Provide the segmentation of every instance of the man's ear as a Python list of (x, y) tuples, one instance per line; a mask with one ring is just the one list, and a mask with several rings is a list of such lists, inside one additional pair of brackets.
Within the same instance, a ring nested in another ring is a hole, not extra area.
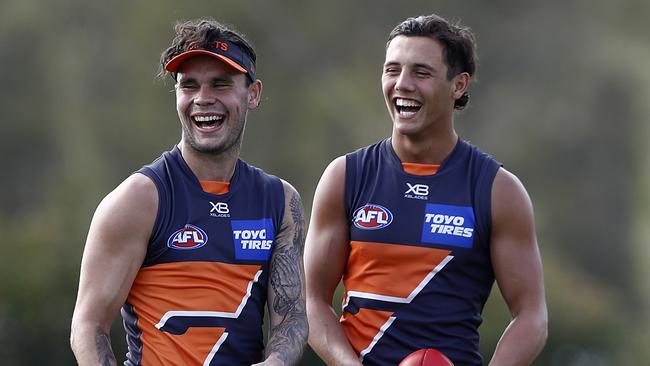
[(469, 87), (471, 76), (466, 72), (458, 74), (452, 79), (452, 93), (455, 100), (456, 100), (462, 97), (464, 93), (466, 93)]
[(262, 81), (258, 79), (251, 83), (248, 87), (248, 109), (255, 109), (259, 105), (261, 98), (263, 87)]

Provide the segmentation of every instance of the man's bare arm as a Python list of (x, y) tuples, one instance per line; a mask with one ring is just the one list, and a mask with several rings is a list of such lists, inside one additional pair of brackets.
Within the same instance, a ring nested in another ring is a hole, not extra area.
[(522, 184), (515, 176), (501, 168), (495, 178), (492, 194), (492, 213), (493, 219), (491, 245), (491, 255), (497, 282), (512, 316), (512, 320), (504, 332), (497, 346), (490, 364), (492, 366), (516, 366), (530, 365), (543, 348), (547, 337), (547, 311), (544, 292), (542, 265), (536, 238), (532, 204)]
[(333, 295), (345, 269), (349, 253), (349, 224), (344, 205), (344, 194), (346, 161), (344, 156), (336, 159), (328, 166), (320, 180), (315, 193), (310, 224), (306, 242), (305, 257), (305, 266), (307, 285), (307, 312), (310, 326), (309, 343), (316, 353), (329, 365), (351, 365), (360, 366), (359, 355), (355, 352), (347, 338), (332, 306)]
[(288, 183), (284, 182), (285, 188), (285, 213), (281, 230), (276, 240), (275, 247), (270, 266), (269, 309), (271, 324), (269, 339), (266, 349), (267, 364), (295, 365), (299, 361), (306, 343), (308, 334), (308, 326), (305, 307), (305, 288), (303, 259), (305, 222), (302, 205), (299, 195)]
[(116, 361), (110, 342), (110, 326), (127, 296), (133, 281), (145, 256), (149, 238), (156, 215), (158, 200), (157, 192), (153, 182), (143, 175), (135, 174), (128, 178), (102, 201), (95, 212), (88, 235), (81, 265), (79, 289), (71, 326), (71, 346), (79, 365), (115, 365)]

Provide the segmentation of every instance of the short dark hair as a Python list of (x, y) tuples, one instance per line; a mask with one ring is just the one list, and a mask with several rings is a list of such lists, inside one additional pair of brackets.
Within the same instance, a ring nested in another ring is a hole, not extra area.
[[(160, 68), (158, 76), (163, 79), (169, 72), (165, 70), (165, 66), (171, 59), (180, 54), (189, 50), (200, 48), (204, 49), (209, 48), (214, 41), (219, 40), (224, 40), (229, 41), (238, 46), (249, 56), (253, 62), (253, 68), (255, 67), (256, 59), (256, 53), (250, 42), (239, 32), (229, 25), (225, 25), (211, 18), (202, 18), (193, 20), (177, 22), (174, 28), (176, 34), (171, 45), (161, 54), (160, 61)], [(250, 84), (252, 81), (246, 81)]]
[[(438, 15), (432, 14), (431, 15), (412, 17), (405, 20), (396, 26), (389, 35), (386, 48), (394, 38), (401, 35), (402, 36), (413, 37), (417, 36), (434, 38), (443, 45), (443, 56), (448, 68), (447, 79), (450, 80), (455, 76), (463, 72), (467, 72), (472, 77), (475, 73), (477, 64), (476, 45), (475, 37), (469, 28), (456, 23), (453, 24)], [(455, 101), (454, 109), (463, 109), (469, 101), (469, 93), (465, 92), (462, 97)]]

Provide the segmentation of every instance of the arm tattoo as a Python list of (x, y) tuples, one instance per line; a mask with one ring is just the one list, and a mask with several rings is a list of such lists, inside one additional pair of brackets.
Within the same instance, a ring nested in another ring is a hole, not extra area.
[(300, 300), (300, 296), (302, 288), (301, 277), (299, 265), (301, 260), (303, 245), (303, 227), (304, 221), (301, 204), (297, 194), (294, 194), (291, 199), (290, 206), (292, 220), (295, 224), (295, 230), (292, 243), (287, 243), (278, 248), (273, 262), (274, 270), (271, 276), (271, 284), (276, 294), (273, 306), (274, 311), (285, 318)]
[(271, 329), (271, 336), (268, 343), (267, 354), (277, 352), (282, 360), (288, 364), (297, 363), (305, 344), (308, 333), (308, 327), (306, 317), (305, 301), (303, 291), (303, 274), (301, 270), (302, 256), (304, 248), (304, 217), (300, 200), (298, 194), (294, 192), (290, 202), (291, 217), (295, 228), (292, 240), (286, 240), (276, 248), (271, 264), (272, 268), (270, 282), (275, 294), (272, 306), (272, 310), (281, 317), (281, 321)]
[(111, 366), (116, 365), (116, 360), (113, 353), (108, 335), (104, 331), (101, 327), (98, 327), (96, 331), (95, 337), (96, 349), (98, 357), (98, 361), (100, 365), (105, 366)]

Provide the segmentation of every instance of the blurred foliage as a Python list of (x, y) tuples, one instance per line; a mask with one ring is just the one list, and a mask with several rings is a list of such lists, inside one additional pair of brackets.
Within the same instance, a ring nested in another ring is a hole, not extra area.
[[(408, 16), (435, 12), (470, 25), (478, 36), (480, 63), (477, 81), (473, 84), (471, 107), (456, 116), (459, 134), (491, 153), (524, 182), (535, 204), (540, 247), (544, 261), (550, 318), (550, 337), (537, 365), (637, 365), (650, 358), (650, 286), (647, 281), (650, 265), (650, 149), (646, 141), (650, 136), (650, 73), (644, 63), (650, 58), (650, 3), (644, 0), (577, 0), (540, 2), (488, 1), (389, 2), (385, 1), (196, 1), (183, 3), (168, 0), (120, 2), (6, 0), (0, 3), (0, 59), (2, 63), (0, 102), (0, 157), (3, 169), (0, 196), (0, 226), (3, 264), (0, 268), (0, 353), (3, 365), (74, 364), (68, 342), (70, 318), (75, 302), (80, 260), (89, 223), (97, 203), (124, 178), (178, 141), (179, 133), (171, 82), (155, 79), (160, 52), (168, 45), (175, 20), (209, 16), (234, 25), (249, 36), (259, 53), (259, 74), (265, 84), (262, 107), (250, 113), (242, 157), (246, 160), (292, 182), (301, 193), (308, 213), (314, 189), (324, 167), (337, 156), (388, 136), (391, 126), (378, 85), (386, 36), (393, 26)], [(510, 317), (496, 287), (486, 307), (482, 335), (482, 351), (488, 358)], [(113, 346), (119, 358), (125, 351), (122, 327), (117, 319), (113, 329)], [(302, 365), (321, 365), (314, 353), (306, 352)]]

